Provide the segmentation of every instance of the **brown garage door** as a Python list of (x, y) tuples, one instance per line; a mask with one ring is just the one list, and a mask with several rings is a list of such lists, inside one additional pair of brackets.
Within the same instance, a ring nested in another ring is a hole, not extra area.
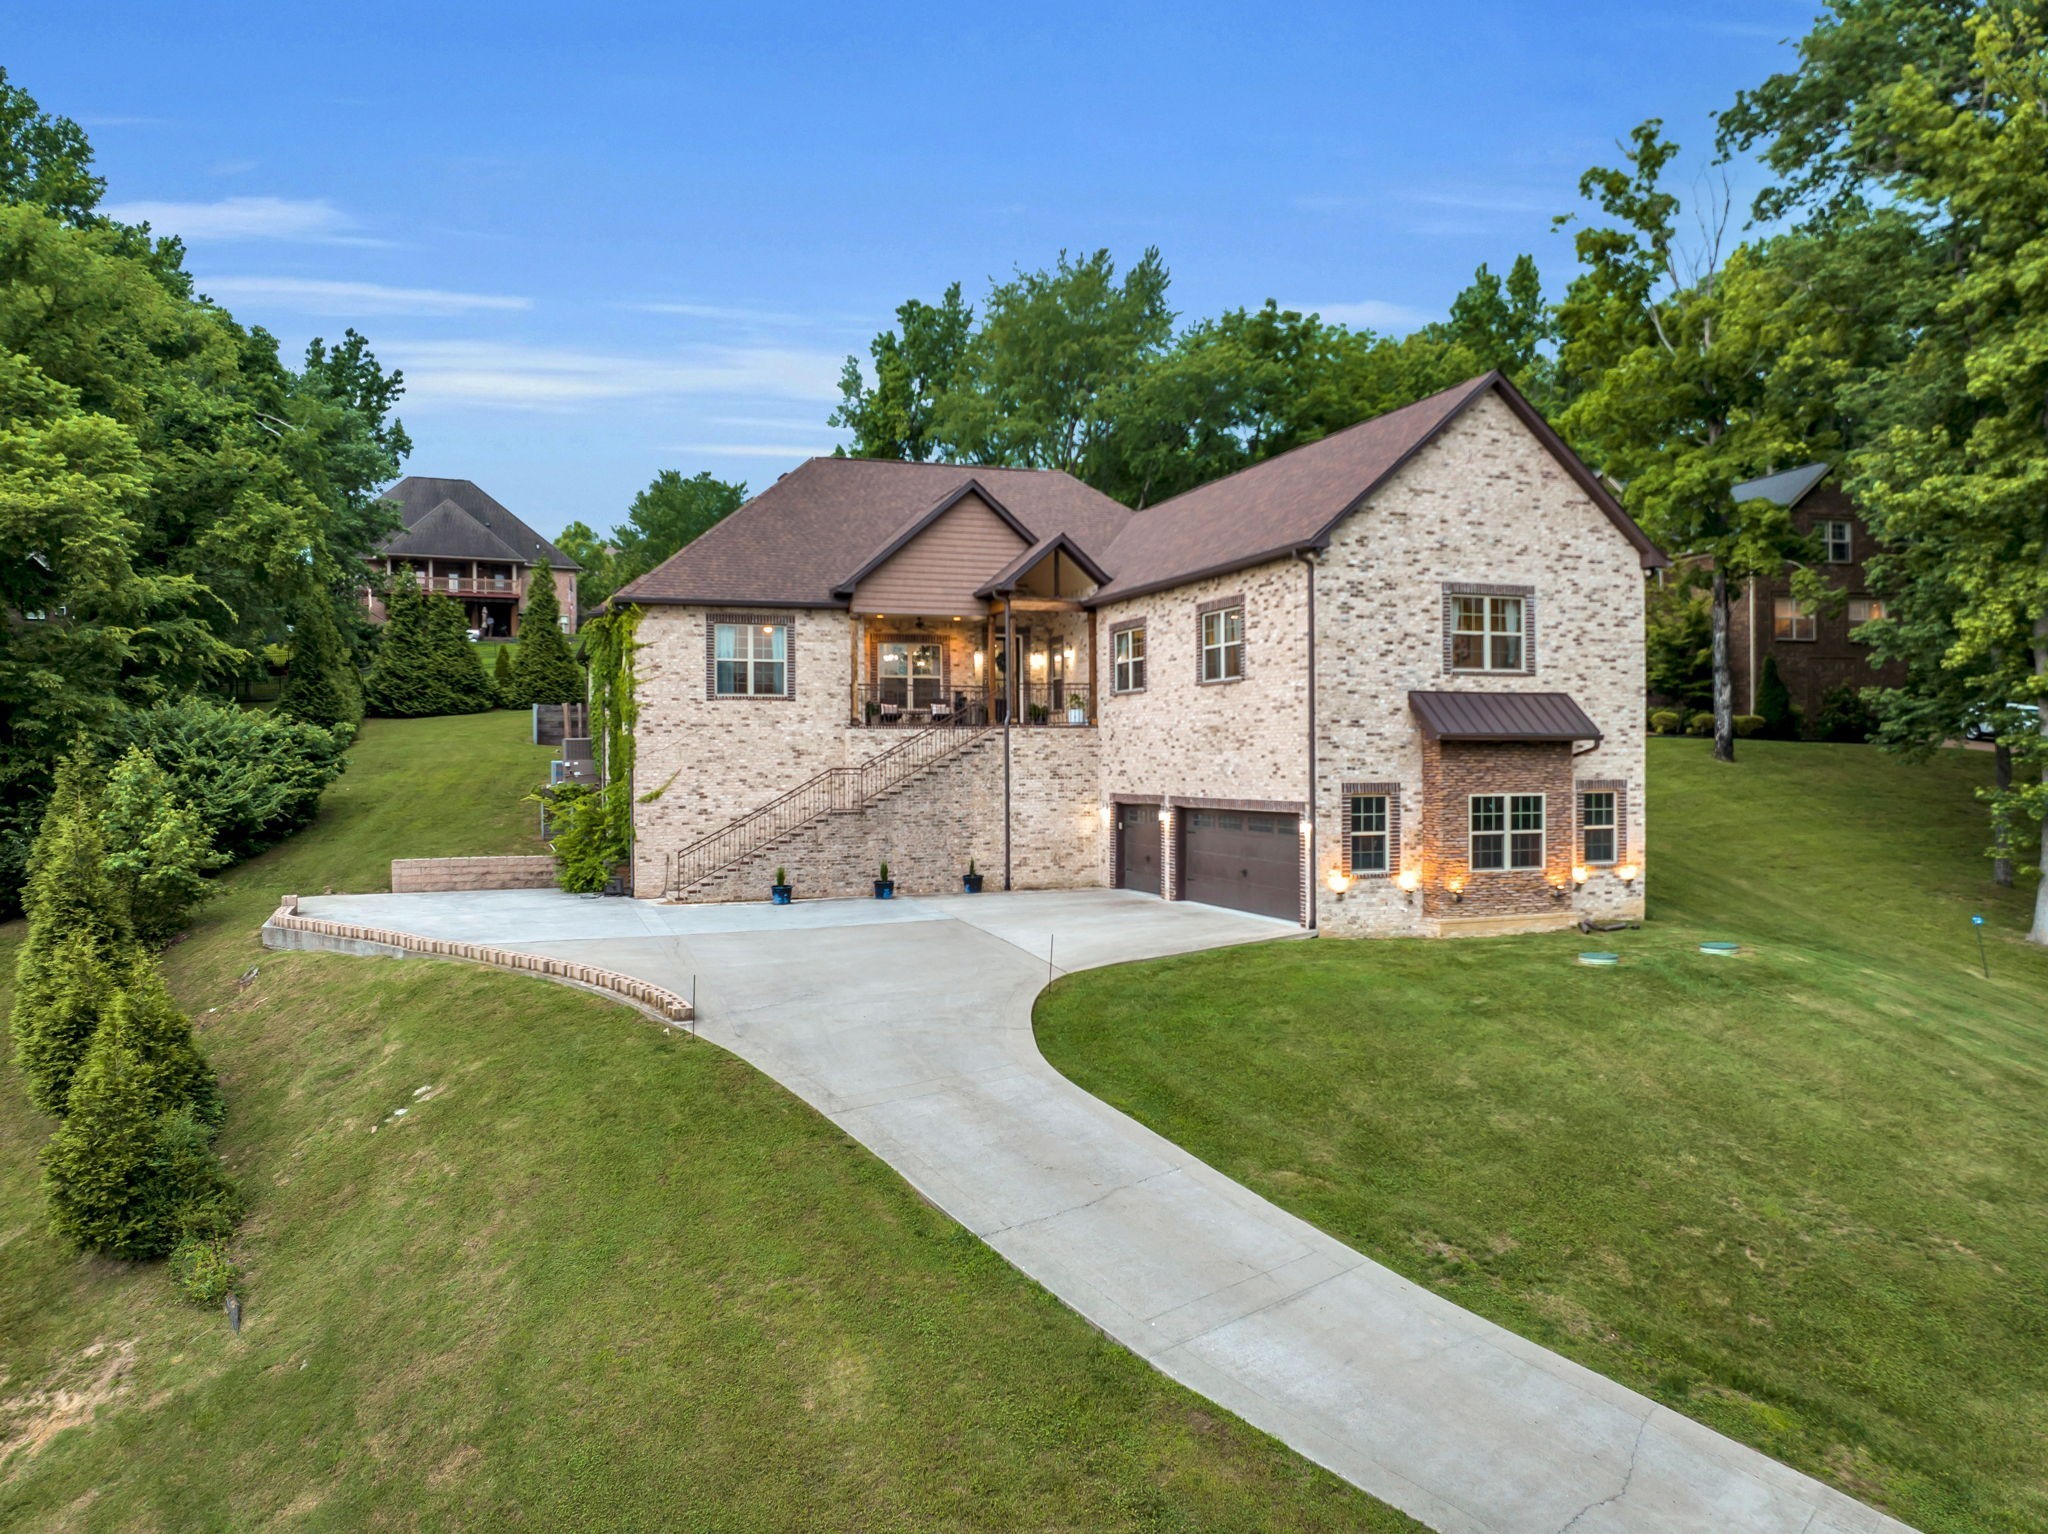
[(1301, 864), (1297, 817), (1290, 814), (1202, 810), (1184, 812), (1180, 890), (1181, 898), (1292, 920), (1299, 920)]
[(1117, 807), (1120, 879), (1121, 887), (1156, 895), (1162, 894), (1160, 862), (1161, 840), (1158, 808), (1150, 805), (1121, 804)]

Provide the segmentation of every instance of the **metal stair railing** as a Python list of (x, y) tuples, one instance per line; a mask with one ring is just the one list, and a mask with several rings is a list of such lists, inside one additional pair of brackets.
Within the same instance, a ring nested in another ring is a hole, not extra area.
[(666, 891), (671, 898), (739, 863), (771, 843), (833, 812), (858, 810), (993, 731), (993, 727), (985, 724), (934, 724), (857, 766), (828, 768), (783, 795), (671, 855)]

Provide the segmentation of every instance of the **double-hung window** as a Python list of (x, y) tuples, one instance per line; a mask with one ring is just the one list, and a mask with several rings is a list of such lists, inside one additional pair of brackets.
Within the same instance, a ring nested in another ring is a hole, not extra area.
[(721, 623), (714, 625), (715, 691), (719, 697), (756, 696), (780, 697), (787, 695), (787, 626), (783, 624)]
[(1525, 598), (1513, 596), (1458, 595), (1453, 597), (1452, 664), (1453, 670), (1518, 672), (1524, 670), (1525, 620)]
[(1113, 637), (1113, 691), (1120, 693), (1143, 691), (1146, 686), (1146, 647), (1144, 626), (1140, 625), (1115, 631)]
[(1810, 642), (1817, 639), (1817, 616), (1812, 606), (1790, 597), (1774, 598), (1773, 623), (1773, 638), (1782, 641)]
[(1544, 868), (1545, 799), (1541, 794), (1495, 795), (1473, 795), (1470, 800), (1469, 863), (1474, 871), (1537, 870)]
[(1582, 860), (1590, 865), (1613, 864), (1617, 859), (1617, 795), (1612, 791), (1588, 791), (1581, 794)]
[(1886, 616), (1884, 604), (1881, 599), (1851, 596), (1847, 602), (1847, 618), (1852, 631), (1850, 637), (1853, 642), (1860, 643), (1869, 642), (1854, 633), (1854, 629), (1863, 624), (1884, 620)]
[(1818, 528), (1823, 544), (1826, 563), (1833, 564), (1853, 563), (1852, 523), (1844, 519), (1829, 519), (1819, 522)]
[(1390, 869), (1388, 796), (1381, 794), (1349, 796), (1347, 803), (1349, 871), (1356, 875), (1386, 874)]
[(1244, 676), (1244, 608), (1240, 605), (1225, 607), (1202, 613), (1200, 619), (1201, 664), (1200, 679), (1203, 683), (1237, 680)]

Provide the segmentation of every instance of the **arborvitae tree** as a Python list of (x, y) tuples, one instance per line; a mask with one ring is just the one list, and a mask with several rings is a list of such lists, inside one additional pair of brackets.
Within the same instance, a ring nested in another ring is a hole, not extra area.
[(561, 615), (551, 571), (536, 565), (533, 571), (528, 602), (522, 615), (519, 650), (512, 666), (511, 695), (516, 706), (578, 702), (584, 699), (584, 678), (560, 625)]
[(468, 639), (461, 608), (450, 598), (423, 592), (409, 572), (402, 572), (387, 594), (388, 618), (382, 633), (378, 656), (363, 684), (369, 712), (385, 717), (420, 717), (481, 712), (495, 707), (494, 691), (475, 646)]
[(514, 679), (510, 647), (500, 644), (497, 648), (492, 674), (493, 685), (501, 705), (509, 707), (517, 706), (514, 696)]
[(125, 976), (135, 942), (124, 899), (109, 875), (99, 796), (86, 759), (76, 754), (62, 765), (31, 854), (24, 901), (29, 919), (28, 935), (18, 955), (10, 1031), (31, 1102), (44, 1113), (63, 1114), (72, 1080), (92, 1040), (104, 1007)]
[(12, 1019), (15, 1056), (31, 1104), (44, 1113), (61, 1117), (67, 1110), (70, 1087), (106, 1015), (126, 982), (134, 954), (105, 952), (89, 932), (81, 930), (51, 934), (34, 926), (17, 962), (15, 1002)]
[(279, 713), (324, 727), (353, 728), (362, 722), (365, 706), (362, 681), (352, 655), (335, 622), (332, 597), (317, 590), (302, 598), (295, 609), (289, 670), (277, 705)]
[(219, 1241), (231, 1236), (245, 1206), (213, 1147), (213, 1129), (190, 1110), (180, 1108), (159, 1118), (157, 1167), (162, 1205), (167, 1212), (170, 1241)]
[(152, 1103), (159, 1114), (185, 1109), (210, 1130), (220, 1125), (225, 1107), (214, 1074), (201, 1056), (187, 1018), (176, 1005), (153, 964), (142, 958), (131, 969), (126, 987), (112, 999), (102, 1026), (116, 1029), (141, 1064)]
[(1789, 690), (1780, 673), (1774, 657), (1767, 656), (1760, 674), (1757, 693), (1757, 712), (1764, 721), (1762, 733), (1769, 738), (1796, 739), (1800, 736), (1800, 720)]
[(101, 1028), (72, 1086), (66, 1118), (40, 1155), (53, 1230), (83, 1249), (130, 1260), (157, 1256), (168, 1250), (175, 1238), (158, 1164), (161, 1130), (149, 1072), (117, 1028)]
[(161, 945), (181, 930), (191, 909), (217, 891), (206, 875), (230, 860), (214, 849), (207, 825), (194, 807), (177, 795), (172, 777), (139, 747), (131, 747), (110, 771), (103, 797), (102, 825), (107, 845), (106, 866), (126, 902), (134, 932), (144, 944)]

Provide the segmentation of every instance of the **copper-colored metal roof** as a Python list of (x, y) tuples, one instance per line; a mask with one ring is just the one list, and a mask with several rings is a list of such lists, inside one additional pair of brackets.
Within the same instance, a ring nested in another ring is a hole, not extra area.
[(1096, 556), (1113, 577), (1090, 601), (1095, 605), (1266, 562), (1325, 545), (1336, 525), (1482, 394), (1495, 390), (1638, 551), (1646, 569), (1668, 563), (1609, 492), (1503, 376), (1489, 373), (1197, 488), (1133, 516), (1107, 551)]
[(1530, 742), (1570, 742), (1603, 739), (1601, 730), (1568, 694), (1549, 692), (1410, 691), (1409, 706), (1426, 738), (1447, 741)]
[(778, 480), (655, 569), (618, 591), (612, 601), (654, 604), (759, 604), (819, 607), (846, 606), (845, 589), (859, 573), (964, 491), (979, 486), (1034, 543), (1064, 534), (1090, 552), (1107, 548), (1131, 513), (1119, 504), (1063, 472), (859, 459), (813, 458)]

